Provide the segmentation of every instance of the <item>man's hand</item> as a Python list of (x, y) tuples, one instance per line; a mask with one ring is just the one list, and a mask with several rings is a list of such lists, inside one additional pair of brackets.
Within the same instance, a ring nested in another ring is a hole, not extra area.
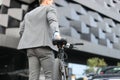
[(55, 32), (54, 35), (54, 39), (60, 40), (61, 38), (61, 37), (59, 32)]

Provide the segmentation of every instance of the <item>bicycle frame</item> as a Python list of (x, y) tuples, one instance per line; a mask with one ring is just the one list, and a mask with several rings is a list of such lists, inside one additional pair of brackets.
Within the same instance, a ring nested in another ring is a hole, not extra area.
[(62, 65), (61, 68), (62, 70), (61, 71), (63, 74), (64, 79), (62, 80), (67, 80), (68, 72), (66, 71), (69, 71), (65, 69), (67, 69), (67, 65), (65, 65), (64, 56), (64, 47), (59, 47), (58, 53), (59, 51), (58, 55), (59, 54), (61, 55), (57, 57), (60, 59), (60, 64)]

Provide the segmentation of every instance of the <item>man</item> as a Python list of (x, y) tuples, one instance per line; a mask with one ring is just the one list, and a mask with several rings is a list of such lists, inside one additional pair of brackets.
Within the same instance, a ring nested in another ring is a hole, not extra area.
[(54, 45), (53, 47), (52, 40), (53, 38), (57, 39), (61, 39), (61, 37), (59, 31), (59, 26), (58, 24), (56, 10), (54, 5), (53, 7), (53, 0), (41, 0), (40, 2), (40, 6), (34, 9), (25, 15), (24, 20), (20, 26), (20, 32), (21, 38), (18, 47), (18, 49), (27, 49), (27, 53), (29, 64), (29, 80), (39, 80), (40, 74), (40, 69), (42, 66), (45, 74), (45, 79), (48, 80), (52, 80), (54, 61), (54, 55), (52, 50), (57, 50), (57, 49)]

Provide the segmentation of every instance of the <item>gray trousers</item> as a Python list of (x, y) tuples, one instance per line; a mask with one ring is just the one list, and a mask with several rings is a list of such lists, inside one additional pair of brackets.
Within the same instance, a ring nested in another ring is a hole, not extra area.
[(45, 80), (54, 80), (52, 79), (53, 75), (53, 69), (54, 65), (53, 67), (54, 63), (54, 56), (53, 52), (50, 48), (46, 47), (41, 47), (43, 48), (38, 48), (28, 49), (27, 52), (28, 59), (29, 65), (29, 80), (39, 80), (41, 67), (43, 68), (45, 76)]

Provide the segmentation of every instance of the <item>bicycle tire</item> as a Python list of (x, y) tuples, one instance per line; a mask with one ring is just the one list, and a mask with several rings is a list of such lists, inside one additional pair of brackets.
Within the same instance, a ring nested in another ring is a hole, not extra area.
[(61, 60), (57, 58), (55, 60), (54, 69), (53, 74), (54, 72), (53, 76), (53, 80), (66, 80), (66, 76), (63, 74), (66, 74), (62, 72), (66, 72), (64, 67), (64, 69), (61, 68), (65, 66), (61, 64)]

